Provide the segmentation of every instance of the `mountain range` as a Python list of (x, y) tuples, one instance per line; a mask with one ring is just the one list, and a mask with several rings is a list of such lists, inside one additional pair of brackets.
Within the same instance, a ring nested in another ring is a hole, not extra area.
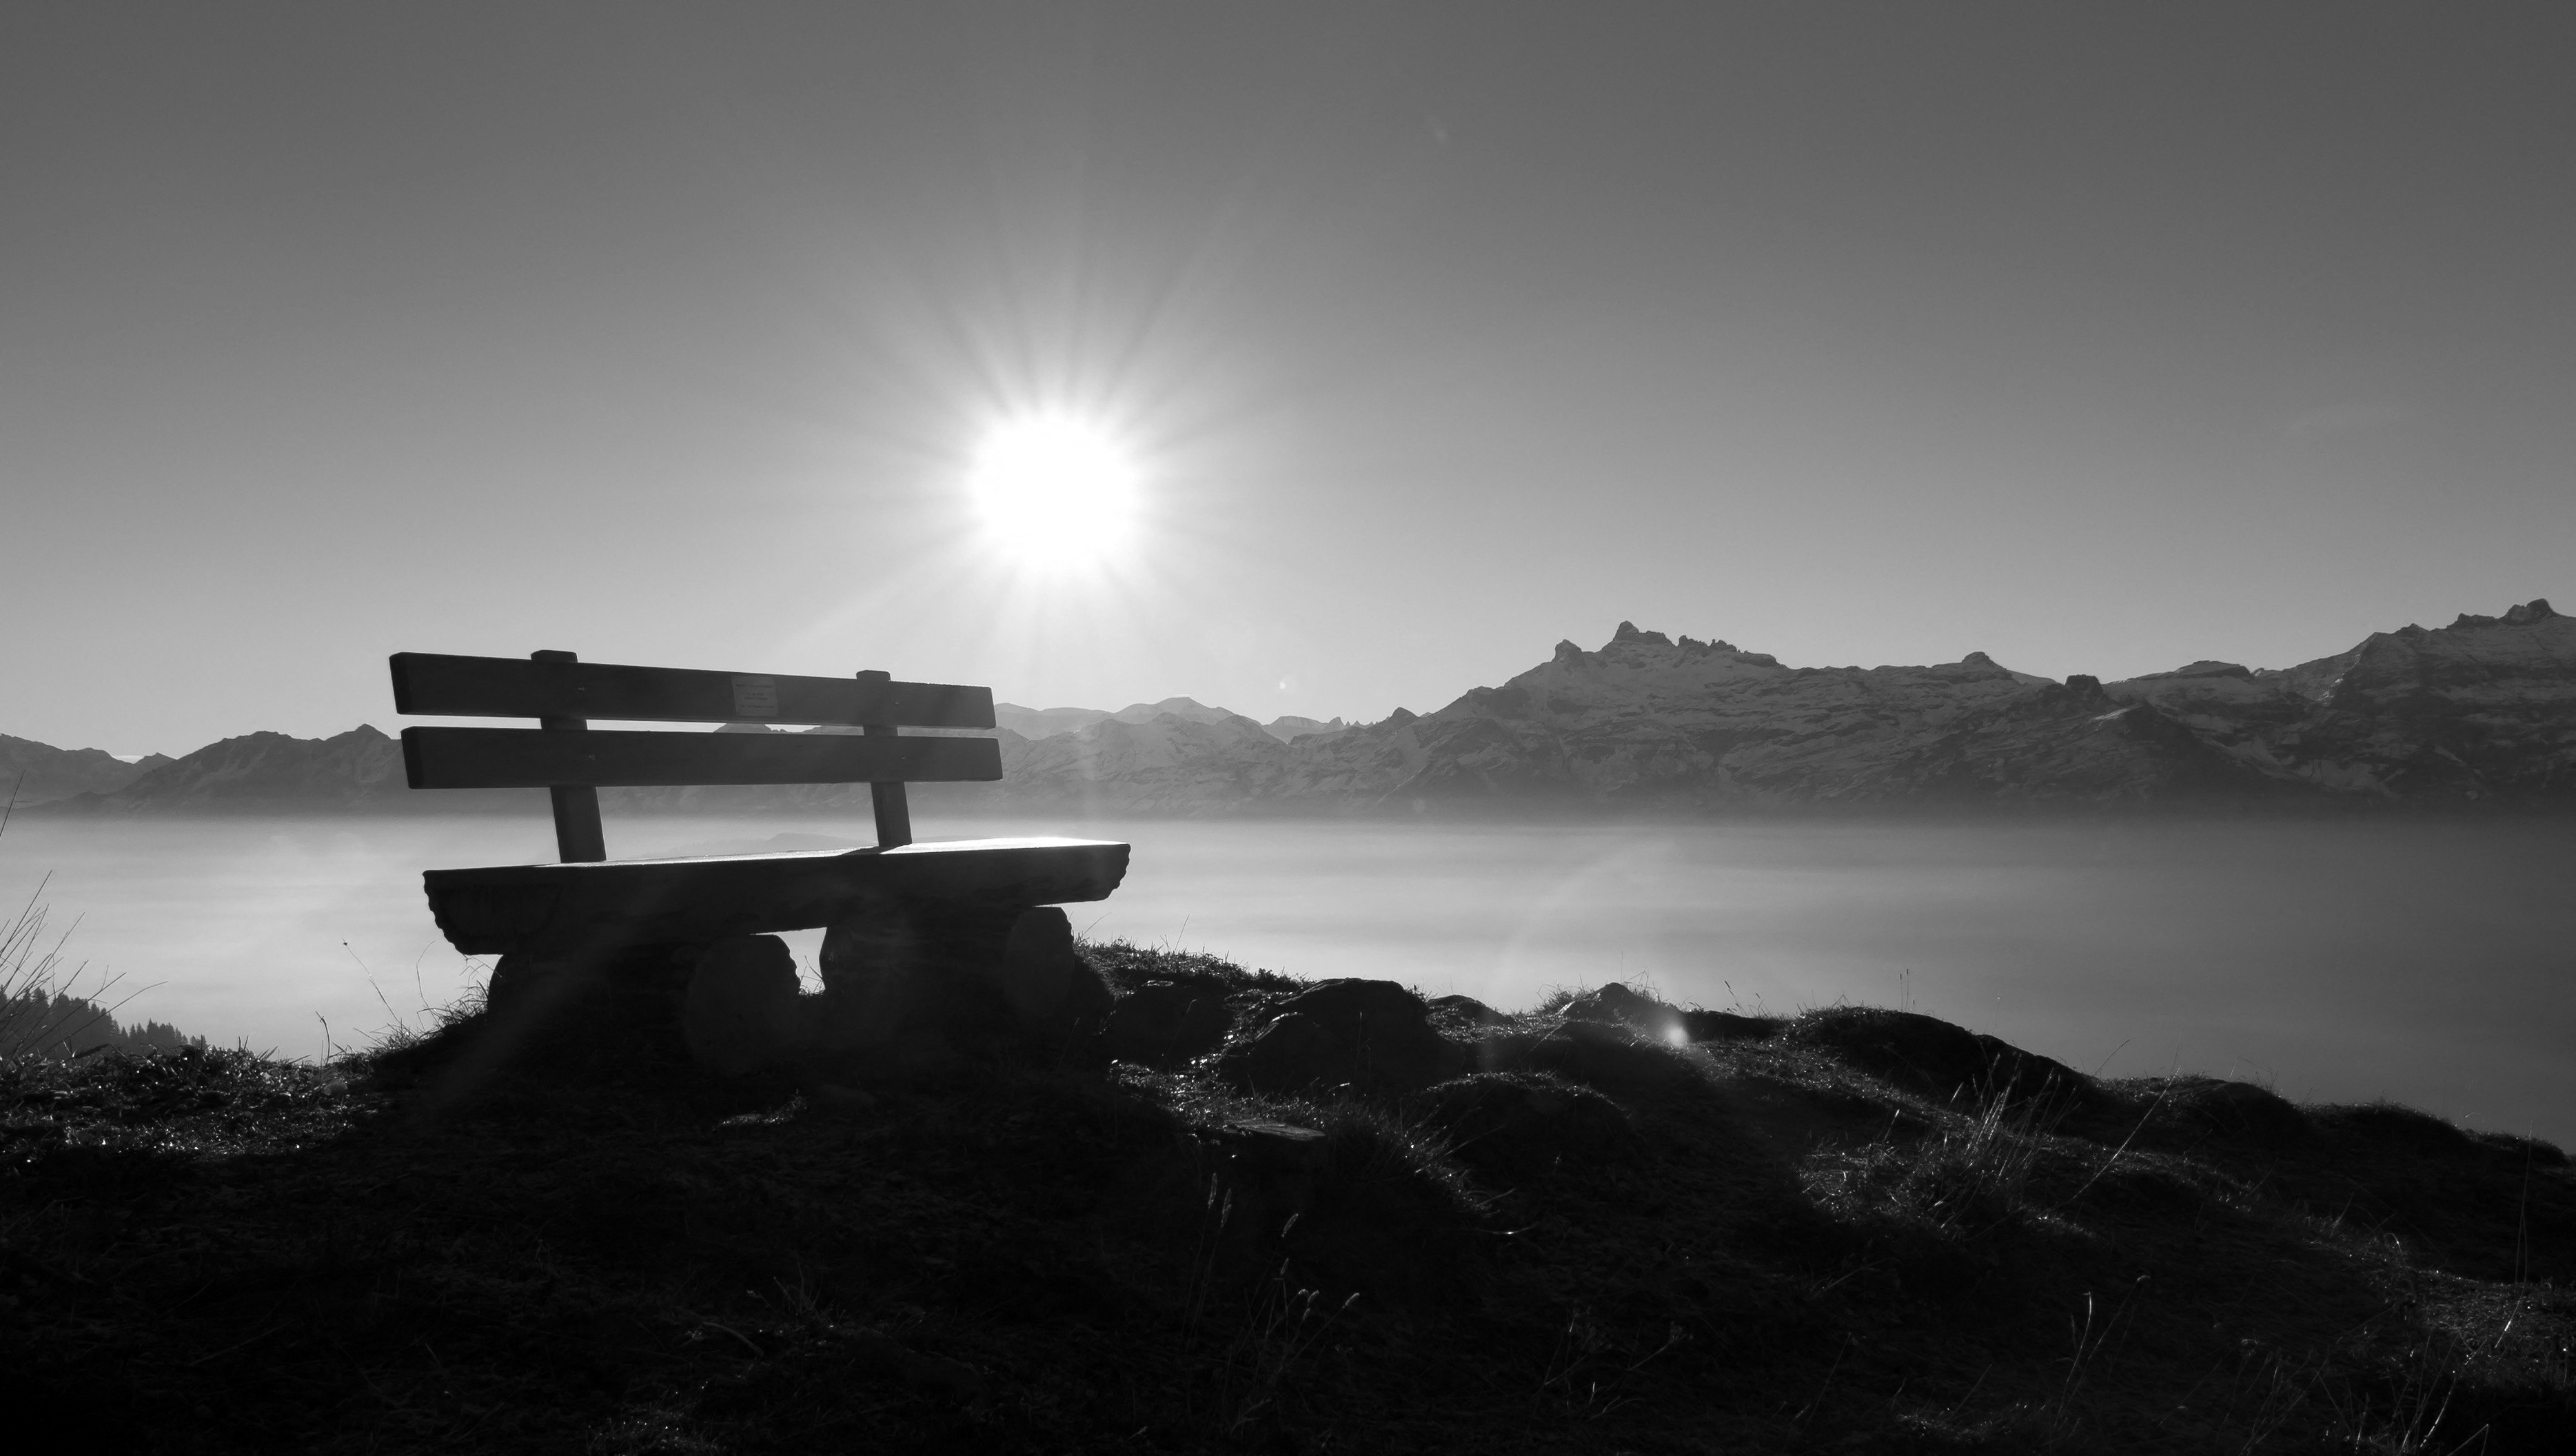
[[(1119, 710), (998, 708), (1003, 783), (917, 787), (926, 807), (1039, 807), (1097, 813), (1678, 811), (1707, 812), (1993, 807), (2140, 808), (2461, 807), (2576, 808), (2576, 622), (2538, 599), (2496, 616), (2463, 615), (2447, 627), (2374, 633), (2346, 652), (2277, 670), (2208, 660), (2117, 682), (2016, 673), (1981, 653), (1934, 666), (1787, 667), (1768, 654), (1621, 625), (1598, 650), (1560, 641), (1549, 659), (1497, 686), (1474, 689), (1437, 711), (1360, 724), (1282, 718), (1268, 724), (1179, 697)], [(414, 794), (403, 786), (398, 742), (367, 726), (320, 741), (256, 732), (171, 760), (123, 766), (105, 755), (0, 739), (29, 777), (21, 802), (52, 796), (54, 811), (526, 809), (527, 792)], [(867, 810), (864, 784), (611, 791), (602, 796), (612, 810)]]
[(87, 793), (105, 794), (121, 789), (149, 770), (173, 761), (157, 753), (132, 763), (96, 749), (64, 749), (0, 733), (0, 801), (31, 805)]
[[(1078, 732), (1107, 720), (1142, 725), (1167, 714), (1190, 722), (1217, 723), (1238, 717), (1226, 709), (1205, 706), (1188, 697), (1170, 697), (1153, 704), (1140, 703), (1115, 711), (1064, 707), (1036, 710), (1008, 703), (996, 704), (996, 725), (1031, 740)], [(1258, 727), (1283, 742), (1318, 733), (1338, 732), (1349, 726), (1338, 718), (1327, 721), (1295, 716), (1282, 716)]]

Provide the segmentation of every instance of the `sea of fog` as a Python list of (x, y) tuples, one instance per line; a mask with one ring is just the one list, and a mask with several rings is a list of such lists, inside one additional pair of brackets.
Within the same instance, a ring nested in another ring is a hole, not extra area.
[[(1045, 832), (1128, 839), (1136, 846), (1128, 882), (1109, 902), (1068, 908), (1089, 936), (1210, 952), (1304, 977), (1379, 976), (1516, 1008), (1557, 987), (1626, 980), (1680, 1002), (1781, 1012), (1844, 1001), (1923, 1010), (2109, 1076), (2194, 1071), (2258, 1081), (2300, 1100), (2394, 1098), (2484, 1128), (2576, 1140), (2576, 824), (2347, 822), (1798, 824), (1600, 827), (1170, 821), (942, 821), (925, 815), (921, 838)], [(0, 835), (0, 894), (20, 903), (38, 888), (88, 988), (112, 979), (121, 1019), (157, 1018), (218, 1041), (303, 1056), (352, 1045), (464, 993), (483, 970), (440, 940), (419, 897), (419, 869), (551, 859), (545, 817), (79, 820), (20, 815)], [(871, 842), (861, 822), (611, 818), (610, 851), (620, 857)], [(791, 938), (810, 969), (819, 931)]]

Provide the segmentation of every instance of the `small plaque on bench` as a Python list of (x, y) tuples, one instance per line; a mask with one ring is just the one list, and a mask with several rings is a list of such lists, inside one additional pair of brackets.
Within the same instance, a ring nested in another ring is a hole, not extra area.
[(737, 675), (732, 676), (735, 717), (739, 719), (775, 718), (779, 713), (776, 678), (764, 675)]

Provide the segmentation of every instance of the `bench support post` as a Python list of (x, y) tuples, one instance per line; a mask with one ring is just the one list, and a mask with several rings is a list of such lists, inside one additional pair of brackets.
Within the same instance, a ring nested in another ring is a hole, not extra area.
[[(549, 789), (560, 860), (566, 863), (593, 863), (606, 861), (603, 829), (596, 788), (588, 785), (553, 785)], [(587, 731), (586, 719), (567, 716), (544, 716), (539, 719), (541, 728), (548, 731)], [(579, 660), (573, 652), (545, 650), (531, 653), (532, 661), (571, 663)]]
[[(900, 781), (870, 783), (871, 795), (879, 848), (893, 848), (913, 843), (905, 784)], [(895, 725), (862, 724), (862, 735), (872, 737), (899, 735)], [(857, 672), (856, 677), (863, 683), (884, 683), (892, 680), (889, 672), (876, 670)]]

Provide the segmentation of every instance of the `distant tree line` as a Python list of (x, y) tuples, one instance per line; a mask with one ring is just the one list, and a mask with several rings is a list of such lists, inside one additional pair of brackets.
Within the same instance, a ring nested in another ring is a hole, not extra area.
[(0, 1059), (39, 1057), (64, 1060), (106, 1049), (142, 1052), (206, 1046), (205, 1039), (186, 1035), (170, 1024), (149, 1020), (129, 1025), (119, 1023), (108, 1009), (80, 996), (56, 993), (38, 985), (0, 999)]

